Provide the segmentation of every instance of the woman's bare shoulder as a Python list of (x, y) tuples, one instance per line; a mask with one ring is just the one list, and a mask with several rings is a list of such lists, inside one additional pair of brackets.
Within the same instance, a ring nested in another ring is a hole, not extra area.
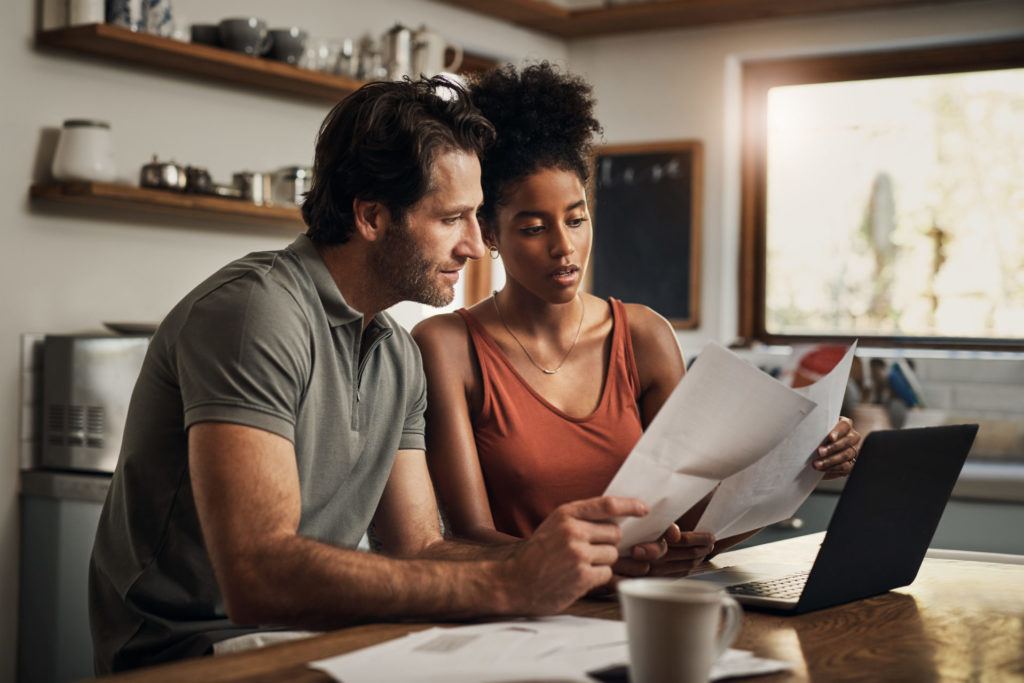
[(670, 341), (674, 344), (677, 343), (674, 328), (665, 318), (646, 305), (635, 303), (623, 303), (634, 343), (665, 343)]
[[(456, 313), (444, 313), (427, 318), (418, 323), (411, 331), (413, 338), (419, 346), (426, 362), (428, 357), (456, 358), (463, 354), (468, 345), (468, 332), (464, 320)], [(460, 349), (463, 353), (459, 354)]]

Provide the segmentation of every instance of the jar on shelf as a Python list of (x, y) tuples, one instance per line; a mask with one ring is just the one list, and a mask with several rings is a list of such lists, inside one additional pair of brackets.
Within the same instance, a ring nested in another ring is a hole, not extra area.
[(54, 178), (61, 181), (91, 181), (110, 182), (116, 178), (116, 170), (114, 162), (110, 124), (102, 121), (82, 119), (70, 119), (63, 122), (51, 169)]

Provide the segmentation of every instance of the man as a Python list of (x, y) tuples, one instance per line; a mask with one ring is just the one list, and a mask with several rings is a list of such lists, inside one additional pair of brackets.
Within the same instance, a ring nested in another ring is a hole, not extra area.
[[(638, 500), (598, 498), (562, 506), (529, 541), (495, 549), (443, 540), (424, 455), (425, 380), (415, 343), (383, 310), (406, 298), (438, 306), (450, 302), (462, 266), (485, 253), (475, 215), (482, 201), (479, 160), (494, 132), (460, 89), (438, 79), (411, 83), (376, 83), (364, 87), (333, 109), (322, 126), (316, 150), (314, 184), (302, 208), (308, 231), (285, 250), (252, 254), (223, 268), (186, 296), (168, 315), (154, 337), (132, 397), (122, 451), (98, 529), (90, 572), (91, 612), (97, 672), (101, 673), (207, 653), (214, 642), (269, 626), (326, 627), (372, 617), (450, 617), (553, 613), (611, 578), (619, 534), (614, 518), (646, 514)], [(370, 524), (383, 554), (352, 551)], [(647, 558), (664, 551), (664, 544), (650, 544)]]

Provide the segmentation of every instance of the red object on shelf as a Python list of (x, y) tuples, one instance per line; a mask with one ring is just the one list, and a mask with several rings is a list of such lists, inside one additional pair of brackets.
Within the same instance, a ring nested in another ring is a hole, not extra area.
[(813, 348), (801, 357), (794, 372), (791, 386), (798, 388), (815, 383), (829, 372), (839, 363), (846, 353), (848, 347), (837, 345), (821, 345)]

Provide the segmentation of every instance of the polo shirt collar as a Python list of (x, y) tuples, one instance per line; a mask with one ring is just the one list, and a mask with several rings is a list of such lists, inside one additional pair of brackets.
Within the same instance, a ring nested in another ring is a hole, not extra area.
[(300, 261), (312, 280), (328, 319), (332, 327), (351, 323), (362, 319), (363, 314), (347, 304), (315, 246), (305, 234), (300, 234), (289, 248), (298, 255)]

